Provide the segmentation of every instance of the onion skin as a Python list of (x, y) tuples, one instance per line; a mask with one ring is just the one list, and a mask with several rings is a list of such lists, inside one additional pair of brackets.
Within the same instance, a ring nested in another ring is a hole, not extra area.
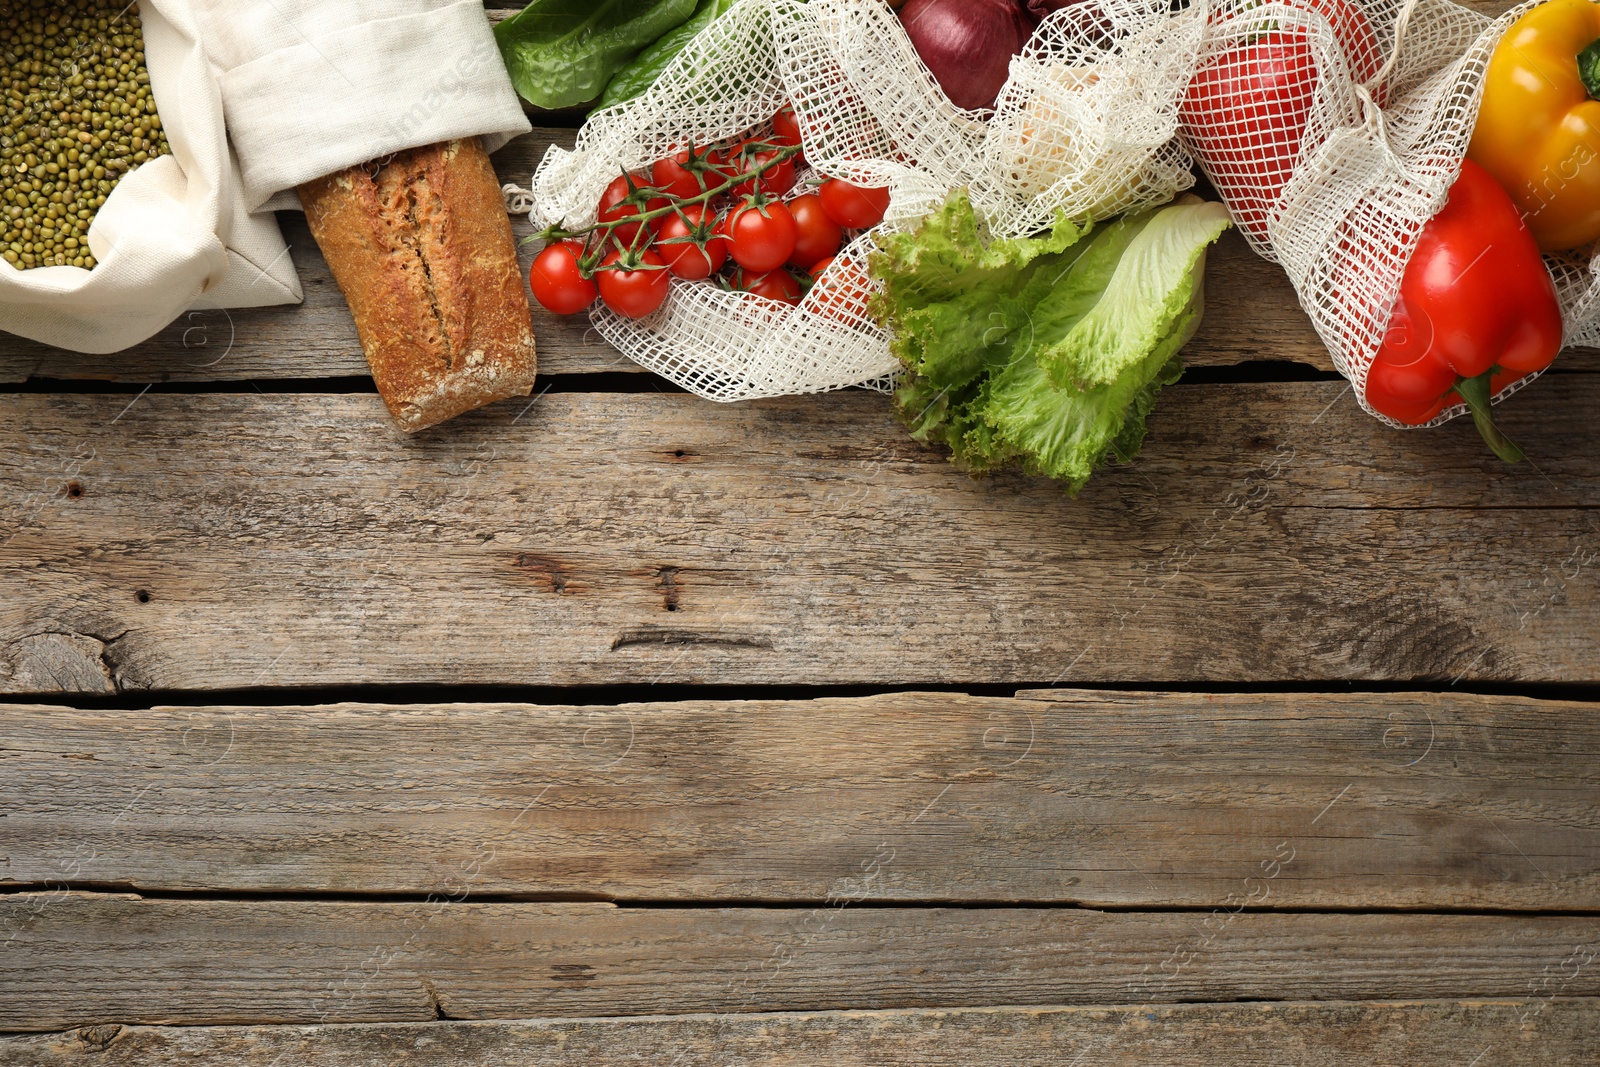
[(950, 100), (959, 108), (970, 110), (992, 109), (1009, 75), (1010, 59), (1026, 44), (1037, 24), (1019, 0), (909, 0), (898, 14), (916, 50)]
[(1056, 11), (1062, 10), (1079, 2), (1079, 0), (1028, 0), (1028, 9), (1035, 18), (1041, 21)]

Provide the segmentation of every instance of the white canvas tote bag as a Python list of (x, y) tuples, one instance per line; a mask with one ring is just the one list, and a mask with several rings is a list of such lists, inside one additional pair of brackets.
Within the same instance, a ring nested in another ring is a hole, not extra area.
[(490, 150), (530, 128), (504, 70), (480, 0), (143, 0), (139, 5), (152, 90), (172, 152), (137, 167), (120, 181), (93, 220), (87, 239), (99, 265), (92, 270), (54, 266), (21, 271), (0, 259), (0, 330), (85, 353), (111, 353), (144, 341), (190, 307), (252, 307), (299, 302), (302, 292), (271, 209), (299, 207), (293, 188), (300, 183), (395, 151), (456, 137), (483, 136)]

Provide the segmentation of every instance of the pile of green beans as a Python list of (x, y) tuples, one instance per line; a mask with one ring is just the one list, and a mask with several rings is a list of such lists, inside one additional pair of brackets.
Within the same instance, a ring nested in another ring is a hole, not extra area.
[(86, 240), (92, 219), (122, 177), (147, 160), (170, 152), (151, 90), (137, 5), (125, 7), (121, 0), (0, 0), (0, 256), (17, 269), (67, 265), (91, 269), (97, 264)]

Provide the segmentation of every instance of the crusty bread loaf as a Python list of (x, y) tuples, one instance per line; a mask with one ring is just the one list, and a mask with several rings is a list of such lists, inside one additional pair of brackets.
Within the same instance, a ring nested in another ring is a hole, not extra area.
[(304, 184), (298, 190), (312, 231), (349, 305), (376, 385), (400, 428), (413, 433), (498, 399), (531, 393), (537, 369), (530, 309), (500, 188), (486, 154), (476, 139), (463, 139), (413, 149)]

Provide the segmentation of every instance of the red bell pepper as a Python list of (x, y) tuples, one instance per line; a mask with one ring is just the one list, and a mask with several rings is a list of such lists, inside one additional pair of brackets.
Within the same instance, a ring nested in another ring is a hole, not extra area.
[(1416, 250), (1403, 275), (1400, 292), (1385, 336), (1366, 380), (1366, 398), (1372, 409), (1408, 425), (1426, 424), (1454, 402), (1465, 401), (1484, 440), (1500, 459), (1514, 463), (1524, 456), (1492, 423), (1490, 399), (1508, 384), (1550, 365), (1562, 345), (1562, 318), (1554, 286), (1533, 237), (1509, 195), (1484, 169), (1467, 159), (1443, 209), (1423, 228)]

